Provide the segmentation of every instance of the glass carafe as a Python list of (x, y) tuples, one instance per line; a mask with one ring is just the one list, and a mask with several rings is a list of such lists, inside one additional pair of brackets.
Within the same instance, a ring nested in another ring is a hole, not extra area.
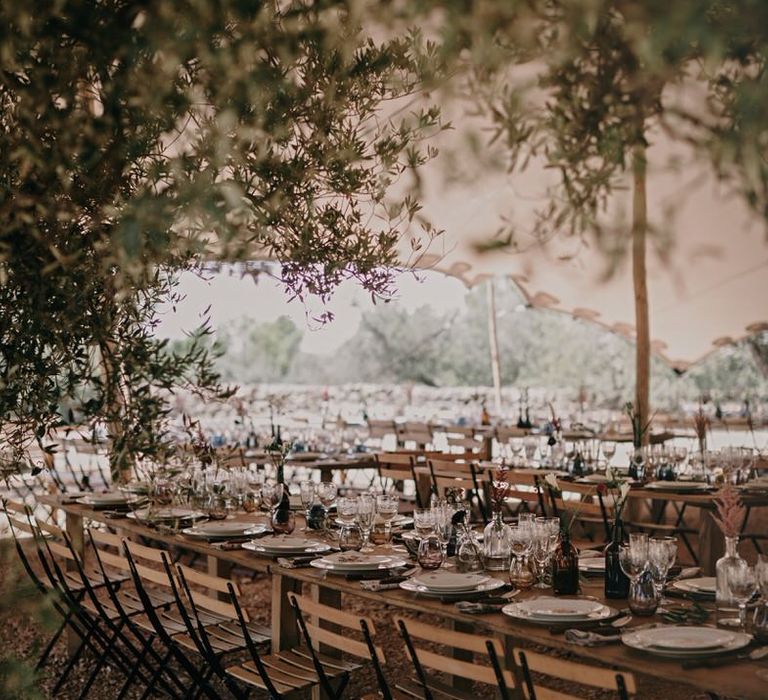
[(511, 556), (510, 526), (503, 522), (501, 511), (495, 511), (491, 520), (484, 530), (483, 551), (484, 565), (486, 570), (499, 571), (509, 571)]
[(724, 555), (716, 561), (716, 605), (719, 610), (735, 610), (738, 606), (731, 593), (727, 581), (727, 569), (734, 567), (745, 567), (748, 563), (738, 554), (738, 547), (739, 537), (725, 537), (726, 550)]

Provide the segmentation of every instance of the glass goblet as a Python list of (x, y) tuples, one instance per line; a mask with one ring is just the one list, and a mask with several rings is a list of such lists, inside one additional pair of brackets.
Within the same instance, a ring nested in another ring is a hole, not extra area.
[(369, 542), (371, 530), (374, 522), (376, 511), (376, 506), (374, 498), (369, 495), (361, 495), (358, 499), (357, 522), (360, 528), (363, 538), (363, 546), (361, 551), (369, 551), (373, 549)]
[(398, 513), (399, 507), (399, 498), (383, 494), (376, 496), (376, 507), (378, 516), (384, 521), (384, 544), (387, 548), (391, 548), (392, 530), (392, 522)]
[(726, 579), (728, 587), (733, 598), (737, 602), (739, 609), (739, 623), (743, 631), (746, 631), (746, 608), (747, 604), (755, 592), (757, 586), (757, 582), (754, 567), (746, 566), (740, 567), (730, 567), (726, 568)]
[(413, 514), (414, 520), (414, 528), (417, 534), (422, 538), (428, 536), (434, 530), (434, 515), (430, 509), (416, 509)]
[(307, 525), (309, 518), (309, 512), (315, 500), (315, 484), (311, 481), (302, 481), (300, 484), (300, 497), (305, 516), (305, 525), (303, 529), (305, 533), (308, 529)]

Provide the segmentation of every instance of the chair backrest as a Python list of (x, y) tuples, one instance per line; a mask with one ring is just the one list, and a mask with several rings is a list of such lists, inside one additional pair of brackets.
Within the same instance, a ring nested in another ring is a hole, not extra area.
[(478, 477), (475, 463), (469, 462), (461, 462), (453, 460), (437, 459), (428, 459), (427, 464), (430, 471), (433, 492), (440, 498), (445, 498), (447, 489), (463, 489), (469, 501), (475, 504), (482, 520), (487, 523), (487, 510), (483, 498), (482, 483)]
[(509, 487), (507, 494), (507, 503), (517, 503), (516, 512), (536, 512), (543, 516), (547, 516), (547, 504), (541, 484), (540, 477), (536, 475), (522, 474), (511, 469), (506, 476)]
[(131, 571), (141, 579), (141, 586), (145, 580), (167, 588), (172, 588), (164, 558), (165, 552), (124, 539), (122, 543)]
[(377, 679), (385, 697), (389, 697), (389, 691), (382, 667), (385, 658), (383, 649), (375, 644), (374, 639), (376, 633), (373, 621), (369, 618), (363, 617), (322, 604), (307, 597), (290, 592), (288, 596), (295, 613), (297, 621), (310, 651), (316, 671), (321, 681), (321, 686), (335, 698), (330, 683), (318, 654), (333, 651), (346, 653), (358, 658), (368, 660), (373, 664)]
[(379, 478), (383, 483), (386, 479), (392, 482), (408, 482), (413, 484), (417, 505), (421, 508), (421, 500), (417, 486), (417, 482), (415, 470), (416, 458), (414, 454), (387, 453), (379, 453), (375, 455)]
[(520, 428), (516, 426), (498, 426), (496, 429), (495, 434), (497, 441), (503, 445), (513, 438), (523, 437), (527, 435), (529, 431), (523, 428)]
[(584, 529), (589, 529), (588, 523), (597, 523), (602, 525), (603, 533), (606, 541), (610, 539), (611, 533), (611, 522), (613, 518), (613, 507), (609, 499), (605, 499), (600, 492), (596, 491), (593, 495), (582, 495), (578, 498), (567, 499), (550, 491), (550, 501), (555, 516), (571, 515)]
[(372, 439), (380, 439), (396, 433), (396, 427), (394, 421), (388, 420), (380, 420), (370, 419), (367, 421), (368, 427), (368, 437)]
[(102, 569), (107, 567), (116, 570), (122, 574), (130, 573), (130, 569), (128, 561), (125, 557), (121, 537), (115, 534), (102, 530), (90, 528), (87, 533), (95, 553), (101, 565)]
[[(238, 613), (230, 598), (241, 595), (237, 585), (228, 579), (208, 574), (184, 565), (176, 564), (176, 570), (184, 592), (193, 604), (197, 612), (203, 611), (234, 621), (238, 620)], [(247, 611), (243, 610), (243, 616), (246, 622), (248, 621)]]
[(407, 443), (414, 443), (418, 447), (425, 447), (433, 443), (433, 433), (429, 424), (425, 422), (406, 421), (405, 423), (397, 424), (397, 441), (399, 445), (403, 446)]
[[(511, 699), (510, 691), (515, 688), (514, 674), (503, 667), (504, 651), (500, 640), (480, 634), (471, 634), (455, 631), (396, 616), (395, 621), (404, 640), (407, 654), (414, 665), (419, 682), (426, 687), (429, 683), (427, 670), (455, 675), (497, 688), (503, 700)], [(472, 661), (457, 658), (457, 651), (472, 655)], [(434, 650), (435, 643), (446, 648), (444, 653)], [(427, 642), (432, 648), (428, 649), (420, 645), (417, 640)]]
[(616, 671), (565, 660), (556, 657), (518, 648), (514, 648), (513, 655), (516, 663), (520, 668), (524, 681), (524, 693), (527, 700), (578, 700), (585, 695), (573, 695), (553, 690), (545, 686), (535, 684), (531, 674), (536, 673), (582, 685), (616, 692), (620, 700), (626, 700), (637, 692), (634, 676), (630, 673)]

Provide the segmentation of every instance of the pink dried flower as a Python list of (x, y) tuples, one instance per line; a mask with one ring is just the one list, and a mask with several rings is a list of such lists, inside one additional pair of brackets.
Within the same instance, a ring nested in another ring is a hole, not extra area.
[(717, 511), (717, 515), (713, 514), (713, 517), (718, 526), (726, 537), (737, 537), (740, 533), (746, 512), (745, 508), (737, 491), (731, 483), (727, 481), (724, 485), (717, 493), (715, 497), (715, 502)]
[(494, 510), (501, 510), (504, 505), (510, 486), (507, 481), (508, 475), (508, 467), (502, 466), (494, 472), (491, 494), (491, 502)]

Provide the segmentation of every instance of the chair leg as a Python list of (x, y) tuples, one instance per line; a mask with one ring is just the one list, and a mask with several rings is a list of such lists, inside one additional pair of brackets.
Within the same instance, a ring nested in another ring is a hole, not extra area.
[[(87, 696), (90, 689), (93, 683), (106, 662), (108, 653), (105, 649), (98, 657), (95, 665), (86, 682), (82, 688), (79, 697), (80, 700), (84, 700)], [(118, 636), (117, 632), (114, 632), (107, 642), (107, 649), (111, 649)]]
[(41, 670), (46, 663), (50, 654), (66, 628), (71, 618), (71, 612), (68, 612), (61, 624), (52, 637), (41, 654), (35, 666), (35, 670), (37, 671)]
[(165, 655), (153, 674), (140, 700), (147, 700), (150, 696), (162, 673), (172, 654), (170, 649)]
[(64, 684), (72, 670), (79, 660), (87, 645), (88, 640), (90, 637), (90, 631), (83, 639), (68, 661), (62, 673), (52, 691), (53, 697), (57, 696), (59, 691)]
[(135, 680), (140, 666), (144, 664), (148, 650), (148, 646), (145, 644), (137, 657), (136, 662), (130, 673), (127, 677), (117, 697), (117, 700), (122, 700), (129, 689)]

